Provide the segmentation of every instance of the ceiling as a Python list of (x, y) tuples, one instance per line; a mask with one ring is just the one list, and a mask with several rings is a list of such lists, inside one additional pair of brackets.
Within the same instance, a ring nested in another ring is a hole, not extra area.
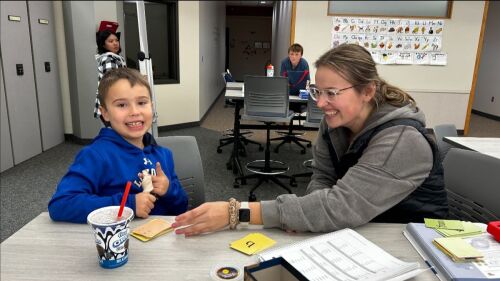
[[(274, 1), (224, 1), (226, 2), (226, 6), (245, 6), (264, 7), (272, 7), (274, 3)], [(261, 2), (265, 2), (266, 3), (261, 3)]]

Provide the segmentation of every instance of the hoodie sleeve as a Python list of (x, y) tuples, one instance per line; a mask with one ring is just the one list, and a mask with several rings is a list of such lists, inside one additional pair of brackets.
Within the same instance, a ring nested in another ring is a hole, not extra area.
[[(117, 193), (110, 196), (98, 196), (101, 185), (99, 181), (107, 171), (106, 164), (98, 152), (88, 147), (84, 147), (77, 155), (74, 162), (59, 183), (55, 192), (48, 205), (49, 215), (55, 221), (64, 221), (76, 223), (85, 223), (87, 219), (88, 214), (94, 210), (102, 207), (114, 205), (120, 205), (123, 192)], [(129, 196), (126, 205), (135, 211), (135, 196)]]
[(161, 205), (165, 207), (166, 211), (165, 215), (178, 215), (183, 213), (187, 211), (188, 205), (188, 197), (185, 191), (181, 185), (178, 178), (174, 168), (173, 153), (169, 150), (164, 148), (164, 162), (161, 167), (166, 167), (164, 171), (169, 179), (170, 183), (167, 193), (159, 199)]
[(322, 232), (327, 232), (349, 227), (355, 227), (368, 222), (372, 219), (395, 205), (404, 199), (422, 183), (428, 175), (432, 167), (433, 158), (431, 148), (425, 138), (414, 127), (400, 126), (393, 126), (378, 134), (371, 140), (357, 164), (350, 168), (342, 178), (336, 180), (333, 168), (326, 158), (328, 154), (327, 144), (319, 137), (316, 146), (314, 158), (319, 161), (315, 163), (313, 176), (305, 196), (299, 197), (292, 194), (281, 195), (274, 201), (263, 201), (261, 204), (264, 227), (280, 227), (288, 230)]

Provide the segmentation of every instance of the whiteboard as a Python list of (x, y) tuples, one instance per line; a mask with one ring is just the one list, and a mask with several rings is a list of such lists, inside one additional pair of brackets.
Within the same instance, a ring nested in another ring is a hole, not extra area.
[(409, 17), (442, 18), (451, 18), (451, 13), (452, 1), (329, 1), (328, 8), (328, 15), (342, 15), (365, 16), (399, 17)]

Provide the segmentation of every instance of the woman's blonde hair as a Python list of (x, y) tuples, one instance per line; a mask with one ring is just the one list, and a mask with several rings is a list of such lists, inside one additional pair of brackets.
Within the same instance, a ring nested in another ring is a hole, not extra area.
[(373, 100), (373, 105), (377, 107), (382, 104), (387, 103), (397, 107), (402, 107), (409, 104), (416, 106), (415, 100), (406, 92), (396, 87), (389, 84), (378, 75), (375, 63), (370, 53), (364, 48), (355, 44), (343, 44), (328, 51), (319, 58), (315, 63), (315, 68), (323, 67), (327, 67), (333, 70), (343, 77), (347, 81), (353, 85), (359, 85), (354, 87), (358, 92), (362, 91), (364, 87), (368, 86), (370, 82), (374, 82), (376, 86), (376, 92)]

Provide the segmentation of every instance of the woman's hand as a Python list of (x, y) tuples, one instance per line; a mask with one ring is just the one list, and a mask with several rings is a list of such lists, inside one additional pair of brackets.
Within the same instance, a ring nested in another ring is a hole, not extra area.
[(136, 194), (136, 216), (142, 218), (146, 218), (150, 215), (149, 214), (154, 207), (154, 201), (155, 203), (156, 199), (154, 196), (149, 193), (142, 192)]
[(229, 202), (219, 201), (221, 202), (213, 202), (205, 203), (198, 207), (176, 217), (172, 227), (175, 228), (184, 227), (175, 231), (176, 234), (184, 234), (186, 237), (219, 230), (223, 228), (229, 224)]
[(153, 193), (157, 194), (158, 196), (162, 196), (166, 194), (168, 190), (169, 186), (169, 180), (163, 171), (159, 162), (157, 162), (156, 165), (156, 175), (152, 175)]

